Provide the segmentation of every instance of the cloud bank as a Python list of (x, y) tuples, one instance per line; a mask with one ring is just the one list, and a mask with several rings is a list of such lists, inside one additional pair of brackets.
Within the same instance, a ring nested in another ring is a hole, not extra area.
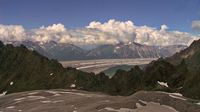
[[(24, 29), (23, 26), (17, 25), (0, 25), (0, 40), (5, 41), (22, 41), (27, 40), (38, 41), (42, 42), (55, 41), (59, 43), (72, 43), (78, 45), (97, 45), (108, 44), (127, 43), (131, 41), (132, 42), (137, 42), (142, 44), (151, 45), (157, 46), (157, 45), (161, 46), (179, 44), (188, 45), (194, 40), (200, 38), (200, 36), (196, 36), (185, 32), (173, 31), (169, 31), (169, 29), (167, 25), (161, 25), (160, 29), (152, 28), (154, 27), (144, 26), (137, 26), (131, 21), (127, 21), (123, 22), (112, 19), (107, 22), (103, 23), (96, 21), (91, 22), (88, 26), (82, 28), (76, 29), (67, 29), (64, 25), (59, 23), (48, 26), (47, 27), (43, 26), (39, 28), (28, 30)], [(197, 23), (195, 23), (194, 28), (198, 28), (199, 27)]]
[(200, 20), (196, 20), (192, 22), (192, 28), (198, 31), (200, 31)]

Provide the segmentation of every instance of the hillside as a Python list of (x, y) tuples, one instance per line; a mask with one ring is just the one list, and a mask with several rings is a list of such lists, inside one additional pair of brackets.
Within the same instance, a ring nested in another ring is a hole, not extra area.
[(182, 59), (183, 60), (184, 59), (185, 60), (187, 64), (190, 69), (195, 71), (200, 68), (200, 60), (199, 62), (200, 56), (200, 40), (197, 40), (195, 41), (187, 48), (179, 52), (168, 58), (167, 59), (169, 62), (175, 65), (180, 63)]
[(188, 96), (193, 96), (191, 95), (198, 96), (199, 98), (200, 94), (198, 94), (200, 91), (200, 59), (200, 40), (196, 40), (187, 48), (178, 53), (174, 54), (173, 56), (166, 59), (169, 62), (174, 65), (177, 65), (181, 63), (181, 60), (184, 60), (188, 69), (190, 73), (191, 74), (188, 74), (186, 79), (184, 83), (183, 89), (182, 89), (186, 94)]
[(2, 42), (0, 45), (0, 83), (1, 93), (4, 92), (10, 93), (22, 91), (41, 89), (72, 88), (80, 89), (90, 91), (97, 91), (102, 92), (113, 95), (130, 95), (138, 91), (143, 90), (156, 90), (172, 92), (179, 92), (186, 96), (191, 98), (200, 99), (200, 93), (199, 89), (200, 85), (199, 81), (200, 79), (198, 74), (194, 74), (189, 70), (187, 65), (183, 59), (180, 64), (174, 65), (168, 62), (164, 59), (160, 59), (151, 63), (143, 70), (137, 66), (133, 67), (130, 71), (118, 70), (114, 76), (110, 79), (102, 73), (96, 75), (92, 73), (87, 73), (79, 71), (73, 68), (63, 68), (61, 64), (54, 60), (50, 60), (36, 52), (28, 49), (24, 46), (15, 47), (8, 44), (4, 46)]
[(1, 42), (0, 45), (0, 91), (9, 93), (23, 91), (39, 89), (43, 89), (64, 88), (70, 88), (70, 86), (76, 82), (77, 83), (77, 87), (79, 87), (79, 83), (83, 89), (91, 88), (92, 84), (91, 83), (96, 80), (95, 75), (79, 71), (75, 69), (71, 68), (63, 68), (62, 65), (55, 60), (50, 60), (47, 58), (34, 51), (29, 51), (26, 47), (22, 45), (18, 47), (15, 47), (9, 44), (5, 45)]

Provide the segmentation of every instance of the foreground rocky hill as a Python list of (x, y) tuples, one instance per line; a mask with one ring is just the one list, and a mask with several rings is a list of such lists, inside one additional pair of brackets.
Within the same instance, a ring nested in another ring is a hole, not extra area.
[(38, 91), (32, 91), (12, 94), (0, 97), (0, 111), (7, 112), (200, 112), (200, 105), (198, 101), (192, 100), (184, 97), (176, 93), (156, 92), (150, 91), (152, 92), (141, 91), (134, 94), (126, 97), (122, 96), (111, 96), (100, 93), (94, 93), (82, 91), (74, 90), (42, 90)]

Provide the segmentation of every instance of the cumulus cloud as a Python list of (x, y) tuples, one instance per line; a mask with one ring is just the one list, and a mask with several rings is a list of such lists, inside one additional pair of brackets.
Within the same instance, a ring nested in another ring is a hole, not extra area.
[(25, 39), (25, 33), (26, 35), (25, 30), (23, 27), (24, 26), (16, 25), (0, 25), (0, 40), (5, 41), (20, 41)]
[[(126, 43), (130, 41), (134, 41), (135, 37), (135, 27), (133, 23), (134, 22), (128, 21), (124, 22), (116, 21), (112, 19), (105, 23), (101, 24), (100, 22), (96, 22), (94, 21), (89, 24), (89, 26), (86, 26), (86, 28), (91, 29), (98, 30), (98, 31), (103, 34), (101, 34), (101, 38), (105, 38), (103, 39), (105, 40), (109, 39), (111, 41), (109, 42), (117, 43), (122, 42)], [(103, 36), (104, 34), (104, 37), (102, 37)]]
[(188, 45), (193, 41), (199, 38), (200, 36), (195, 36), (185, 32), (173, 31), (168, 31), (168, 27), (166, 25), (162, 25), (160, 30), (158, 30), (155, 28), (145, 26), (141, 26), (136, 29), (136, 38), (135, 40), (136, 42), (148, 45), (159, 45), (159, 46), (174, 45), (179, 44), (184, 45)]
[(59, 23), (60, 24), (54, 24), (51, 26), (50, 26), (45, 27), (43, 26), (38, 29), (34, 29), (32, 30), (30, 35), (27, 37), (31, 37), (32, 40), (44, 42), (53, 41), (59, 42), (63, 42), (63, 40), (68, 39), (66, 40), (70, 40), (71, 36), (70, 37), (70, 33), (68, 33), (65, 27), (63, 26), (65, 25), (63, 25)]
[(196, 30), (200, 31), (200, 20), (196, 20), (192, 22), (192, 28)]
[(27, 40), (38, 41), (42, 42), (55, 41), (59, 43), (72, 43), (78, 45), (91, 45), (114, 44), (121, 43), (136, 42), (148, 45), (160, 45), (158, 46), (180, 44), (188, 45), (194, 40), (199, 38), (200, 36), (195, 36), (191, 34), (185, 32), (173, 31), (169, 31), (169, 29), (167, 25), (161, 25), (159, 30), (153, 27), (145, 26), (137, 26), (131, 21), (127, 21), (123, 22), (112, 19), (107, 22), (103, 23), (102, 23), (95, 21), (91, 22), (88, 26), (82, 28), (76, 29), (67, 29), (64, 25), (60, 23), (51, 25), (52, 26), (42, 26), (42, 27), (30, 30), (25, 30), (22, 26), (18, 25), (0, 25), (0, 39), (4, 41), (20, 41)]
[(161, 29), (159, 30), (164, 31), (165, 31), (169, 29), (167, 25), (163, 24), (165, 25), (161, 25)]
[(112, 36), (112, 39), (118, 42), (122, 42), (126, 43), (130, 41), (134, 41), (142, 44), (151, 45), (160, 45), (158, 46), (172, 45), (179, 44), (188, 45), (194, 40), (199, 38), (200, 36), (195, 36), (185, 32), (173, 31), (168, 31), (168, 29), (169, 29), (167, 25), (161, 25), (160, 29), (152, 28), (154, 27), (144, 26), (138, 26), (134, 25), (134, 23), (130, 21), (122, 22), (113, 20), (109, 20), (109, 21), (105, 23), (95, 22), (95, 21), (90, 23), (89, 26), (85, 27), (88, 28), (95, 29), (101, 31), (101, 33), (108, 33), (111, 38)]

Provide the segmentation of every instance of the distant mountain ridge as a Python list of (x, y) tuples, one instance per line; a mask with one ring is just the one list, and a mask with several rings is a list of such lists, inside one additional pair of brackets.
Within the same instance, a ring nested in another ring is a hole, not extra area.
[(58, 43), (54, 41), (47, 42), (45, 43), (41, 42), (25, 41), (15, 41), (7, 43), (12, 44), (18, 46), (21, 44), (25, 45), (28, 49), (35, 50), (44, 56), (48, 57), (50, 59), (56, 59), (60, 61), (72, 60), (76, 60), (95, 59), (109, 59), (134, 58), (152, 58), (167, 57), (172, 55), (177, 52), (186, 48), (186, 46), (182, 45), (161, 46), (152, 46), (142, 45), (138, 43), (132, 42), (126, 43), (128, 44), (121, 43), (114, 45), (101, 45), (95, 48), (90, 50), (86, 50), (77, 46), (73, 44)]
[(181, 51), (174, 54), (173, 56), (166, 58), (168, 62), (170, 62), (172, 64), (176, 65), (180, 64), (182, 60), (186, 60), (185, 61), (190, 71), (194, 72), (198, 72), (196, 73), (200, 72), (200, 57), (199, 59), (200, 55), (200, 40), (195, 40), (189, 47)]
[(114, 45), (104, 45), (96, 48), (88, 52), (87, 57), (95, 58), (99, 59), (97, 58), (156, 58), (160, 56), (159, 53), (155, 47), (148, 46), (139, 44), (134, 42), (129, 42), (128, 44), (124, 44), (122, 43)]

